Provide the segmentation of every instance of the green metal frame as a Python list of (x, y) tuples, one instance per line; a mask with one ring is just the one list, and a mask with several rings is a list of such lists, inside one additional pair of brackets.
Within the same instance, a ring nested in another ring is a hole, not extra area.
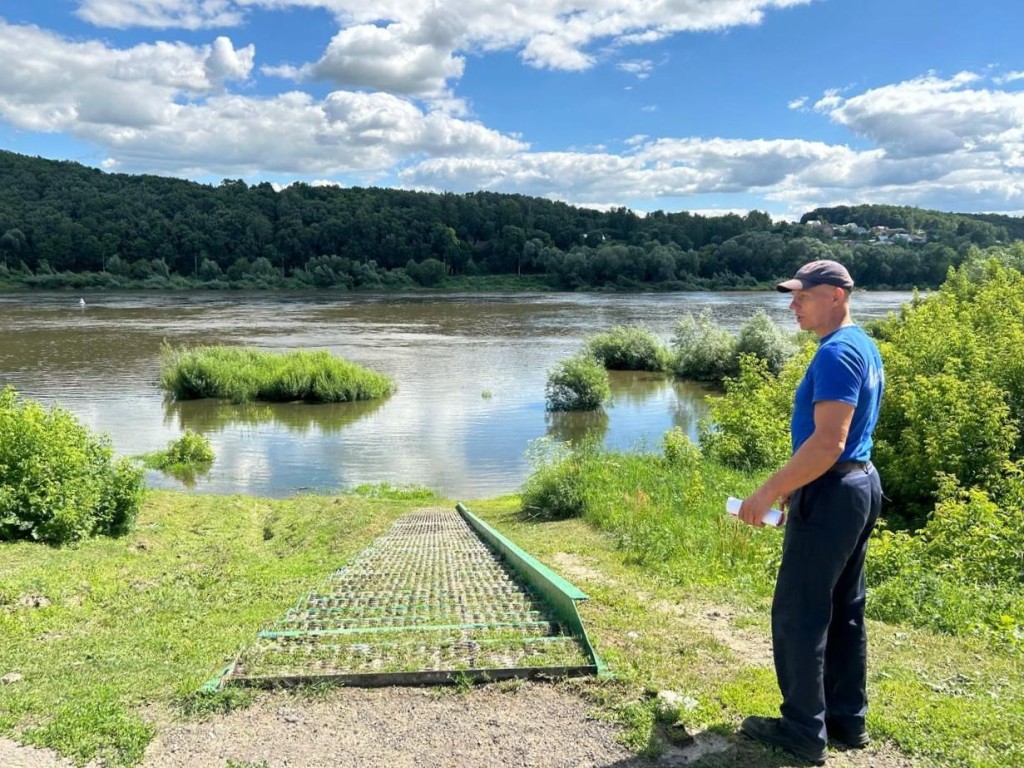
[[(461, 502), (456, 504), (456, 510), (482, 541), (507, 563), (516, 574), (539, 594), (561, 623), (570, 630), (591, 661), (591, 665), (552, 667), (481, 668), (457, 670), (426, 670), (415, 672), (363, 673), (302, 676), (294, 675), (253, 679), (232, 677), (238, 658), (201, 687), (201, 691), (213, 694), (227, 683), (251, 687), (285, 687), (310, 682), (331, 682), (344, 685), (368, 686), (441, 684), (463, 681), (494, 681), (515, 678), (551, 678), (596, 675), (603, 677), (610, 674), (605, 665), (597, 655), (583, 625), (576, 603), (587, 598), (586, 594), (530, 555), (489, 525), (474, 515)], [(261, 631), (258, 636), (266, 638), (340, 635), (373, 632), (374, 628), (289, 631)]]
[(460, 501), (455, 508), (467, 522), (494, 550), (498, 552), (515, 571), (535, 589), (554, 610), (560, 620), (572, 629), (583, 645), (586, 652), (592, 661), (597, 675), (602, 676), (608, 675), (607, 667), (597, 655), (583, 625), (575, 602), (588, 599), (585, 593), (564, 579), (472, 513)]

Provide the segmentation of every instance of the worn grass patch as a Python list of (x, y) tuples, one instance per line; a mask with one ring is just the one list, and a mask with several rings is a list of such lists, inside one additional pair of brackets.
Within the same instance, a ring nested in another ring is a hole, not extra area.
[(192, 715), (232, 708), (243, 702), (236, 697), (196, 697), (195, 690), (253, 641), (259, 628), (280, 617), (295, 600), (380, 535), (396, 517), (422, 504), (422, 499), (300, 497), (283, 501), (152, 492), (133, 532), (123, 538), (90, 540), (70, 549), (24, 543), (0, 544), (0, 676), (15, 671), (22, 679), (0, 687), (0, 732), (24, 743), (50, 747), (81, 762), (101, 755), (111, 766), (137, 763), (154, 729), (139, 712), (149, 704), (175, 705)]

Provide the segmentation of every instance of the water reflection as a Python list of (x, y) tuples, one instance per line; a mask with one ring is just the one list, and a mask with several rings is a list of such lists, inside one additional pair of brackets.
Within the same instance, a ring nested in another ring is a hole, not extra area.
[(198, 482), (208, 476), (212, 470), (213, 462), (197, 466), (181, 466), (159, 470), (147, 470), (148, 479), (152, 481), (156, 478), (171, 478), (177, 481), (185, 488), (191, 490), (196, 489)]
[(240, 425), (265, 427), (301, 436), (337, 434), (352, 424), (379, 411), (386, 401), (381, 399), (353, 402), (321, 404), (297, 403), (259, 403), (233, 404), (213, 399), (178, 401), (164, 400), (164, 426), (175, 426), (181, 431), (190, 430), (203, 434), (222, 431)]
[(609, 371), (609, 381), (611, 389), (613, 403), (618, 405), (625, 404), (635, 405), (642, 404), (660, 393), (671, 379), (662, 373), (650, 372)]
[(560, 412), (550, 412), (546, 413), (547, 436), (554, 440), (574, 445), (578, 445), (589, 442), (603, 442), (609, 426), (609, 415), (603, 408), (592, 411)]

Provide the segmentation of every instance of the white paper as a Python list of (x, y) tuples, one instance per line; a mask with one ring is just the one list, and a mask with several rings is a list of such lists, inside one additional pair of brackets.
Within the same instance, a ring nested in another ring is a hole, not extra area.
[[(775, 507), (768, 511), (763, 519), (763, 524), (777, 527), (782, 524), (783, 518), (783, 513)], [(726, 511), (731, 515), (738, 516), (743, 500), (735, 497), (728, 497), (726, 504)]]

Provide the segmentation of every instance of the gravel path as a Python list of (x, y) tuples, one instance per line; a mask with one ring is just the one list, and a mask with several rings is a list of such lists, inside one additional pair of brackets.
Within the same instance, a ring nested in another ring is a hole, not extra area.
[[(228, 765), (274, 768), (604, 768), (674, 768), (687, 765), (702, 768), (785, 768), (803, 765), (780, 752), (769, 752), (739, 736), (699, 733), (693, 746), (670, 750), (656, 761), (638, 758), (616, 742), (617, 727), (590, 717), (588, 704), (563, 686), (542, 683), (506, 684), (479, 687), (462, 694), (453, 689), (420, 688), (338, 689), (315, 699), (283, 693), (259, 694), (249, 708), (201, 721), (160, 723), (157, 737), (148, 748), (141, 768), (224, 768)], [(834, 751), (828, 765), (834, 768), (918, 768), (925, 764), (913, 762), (883, 744), (861, 751)], [(71, 768), (72, 764), (49, 751), (25, 747), (0, 738), (0, 765), (4, 768)]]

